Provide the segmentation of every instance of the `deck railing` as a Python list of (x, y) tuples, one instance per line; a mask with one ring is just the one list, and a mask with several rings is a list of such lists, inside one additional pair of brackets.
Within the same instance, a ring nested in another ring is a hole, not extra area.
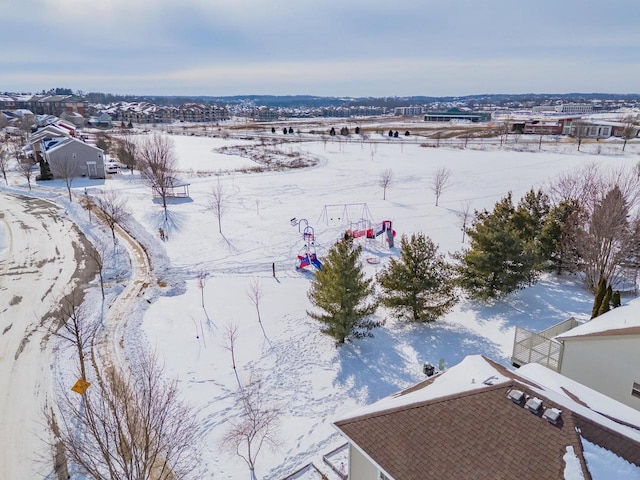
[(537, 333), (516, 325), (513, 353), (511, 359), (512, 365), (521, 366), (530, 363), (537, 363), (545, 366), (555, 371), (559, 371), (561, 362), (562, 350), (562, 344), (553, 338), (558, 335), (574, 328), (580, 324), (576, 319), (572, 317), (564, 321)]

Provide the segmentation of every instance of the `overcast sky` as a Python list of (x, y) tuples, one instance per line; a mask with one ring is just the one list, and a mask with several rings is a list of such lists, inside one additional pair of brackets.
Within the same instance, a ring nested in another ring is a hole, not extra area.
[(580, 92), (640, 93), (640, 3), (636, 0), (538, 0), (531, 2), (511, 0), (239, 0), (3, 0), (0, 7), (0, 91), (38, 91), (55, 87), (115, 93), (177, 95), (306, 94), (328, 96), (354, 96), (463, 95), (483, 93), (557, 93)]

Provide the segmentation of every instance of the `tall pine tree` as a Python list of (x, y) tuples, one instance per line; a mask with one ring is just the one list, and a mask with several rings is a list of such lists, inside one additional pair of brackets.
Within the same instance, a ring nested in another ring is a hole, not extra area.
[(381, 303), (403, 318), (418, 322), (432, 322), (449, 311), (456, 302), (452, 277), (452, 269), (446, 262), (443, 255), (439, 254), (436, 246), (428, 236), (413, 233), (409, 239), (404, 234), (401, 239), (400, 259), (392, 258), (384, 270), (378, 274), (378, 280), (383, 292), (380, 298)]
[(459, 284), (471, 297), (486, 300), (502, 297), (533, 282), (539, 268), (538, 255), (532, 249), (532, 242), (526, 242), (514, 221), (515, 209), (513, 205), (511, 192), (505, 198), (497, 202), (492, 212), (485, 211), (477, 212), (472, 227), (467, 230), (470, 241), (470, 248), (453, 256), (460, 262), (457, 269)]
[(343, 344), (347, 338), (352, 337), (359, 338), (373, 335), (369, 332), (382, 324), (367, 317), (374, 313), (377, 307), (376, 301), (372, 298), (374, 294), (373, 280), (365, 278), (360, 259), (361, 247), (354, 247), (352, 238), (346, 237), (341, 241), (337, 242), (329, 251), (323, 262), (322, 270), (317, 272), (308, 293), (309, 301), (322, 312), (307, 312), (309, 316), (323, 324), (322, 332), (329, 335), (335, 339), (337, 345)]

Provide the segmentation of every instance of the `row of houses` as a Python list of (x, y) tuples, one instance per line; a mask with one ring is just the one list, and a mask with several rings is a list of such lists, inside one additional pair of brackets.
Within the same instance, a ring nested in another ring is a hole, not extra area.
[[(513, 370), (482, 356), (468, 356), (461, 363), (396, 394), (342, 416), (333, 424), (348, 442), (348, 471), (341, 478), (350, 480), (509, 479), (588, 479), (595, 478), (640, 479), (640, 307), (640, 300), (635, 300), (585, 323), (568, 321), (562, 326), (555, 326), (528, 343), (524, 352), (517, 333), (513, 360), (520, 368)], [(555, 362), (549, 365), (547, 349), (552, 350), (543, 338), (549, 337), (563, 346)]]
[(160, 106), (147, 102), (119, 102), (101, 108), (101, 114), (107, 114), (113, 122), (135, 123), (140, 124), (169, 123), (176, 121), (187, 122), (209, 122), (213, 123), (230, 119), (229, 110), (224, 106), (204, 104), (189, 103), (178, 106)]
[(23, 109), (28, 110), (36, 115), (49, 115), (60, 116), (64, 113), (71, 113), (75, 112), (84, 117), (88, 115), (89, 111), (89, 105), (87, 101), (80, 97), (73, 95), (54, 95), (46, 94), (38, 95), (27, 94), (23, 95), (0, 95), (0, 110), (14, 110)]
[[(38, 127), (28, 138), (26, 150), (28, 155), (32, 157), (34, 161), (41, 165), (41, 176), (46, 171), (52, 173), (54, 177), (67, 176), (65, 175), (93, 178), (105, 178), (105, 155), (103, 150), (87, 142), (83, 136), (78, 136), (76, 125), (57, 117), (48, 117), (48, 123)], [(48, 179), (43, 176), (43, 180)]]

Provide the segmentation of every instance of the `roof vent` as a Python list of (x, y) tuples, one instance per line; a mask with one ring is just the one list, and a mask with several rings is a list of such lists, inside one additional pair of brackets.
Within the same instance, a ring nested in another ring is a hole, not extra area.
[(558, 421), (562, 412), (560, 410), (553, 408), (547, 408), (542, 416), (542, 418), (546, 419), (546, 420), (555, 425)]
[(521, 391), (516, 389), (510, 390), (507, 396), (511, 401), (519, 405), (525, 396), (524, 392)]
[(525, 404), (525, 408), (527, 409), (533, 413), (537, 414), (542, 406), (543, 401), (536, 397), (533, 397), (528, 400)]

